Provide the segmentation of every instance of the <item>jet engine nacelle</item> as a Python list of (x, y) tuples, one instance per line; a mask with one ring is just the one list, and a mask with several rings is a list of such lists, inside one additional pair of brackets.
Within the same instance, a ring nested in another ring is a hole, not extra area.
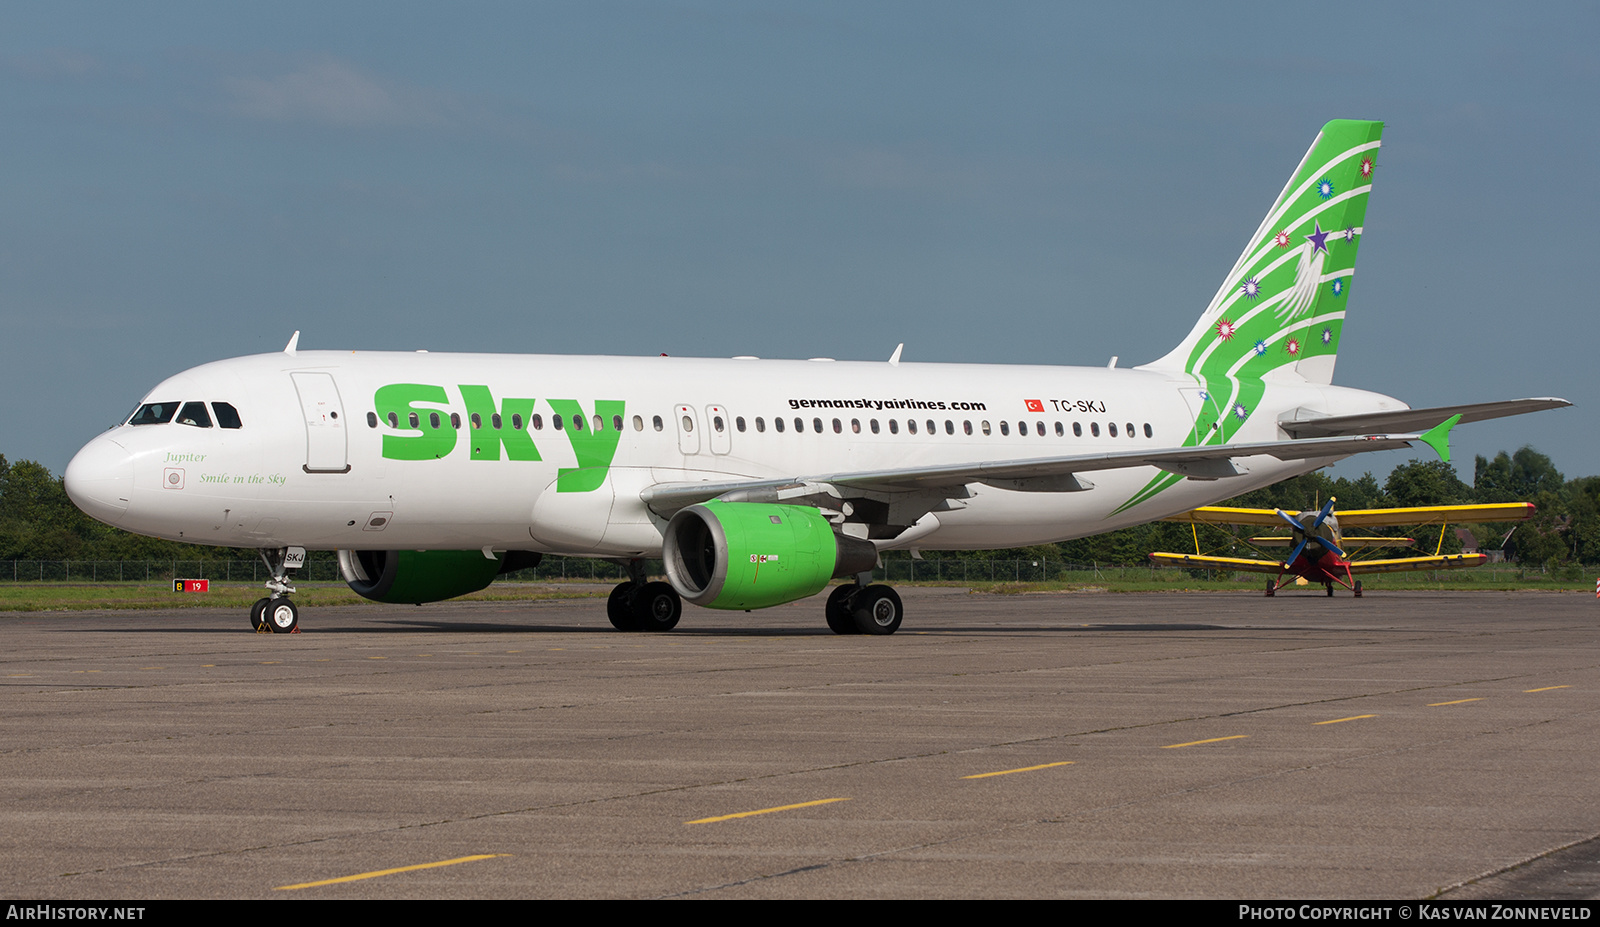
[(663, 547), (664, 566), (671, 584), (685, 600), (706, 607), (728, 609), (757, 609), (797, 600), (819, 593), (832, 578), (852, 575), (872, 569), (877, 563), (877, 549), (868, 541), (838, 534), (816, 509), (807, 506), (712, 501), (687, 507), (675, 514), (667, 526)]
[(358, 551), (340, 550), (337, 555), (342, 576), (353, 591), (367, 599), (392, 604), (420, 604), (448, 599), (486, 588), (498, 574), (538, 565), (541, 554), (524, 551), (509, 551), (490, 559), (480, 550), (462, 551), (444, 550)]

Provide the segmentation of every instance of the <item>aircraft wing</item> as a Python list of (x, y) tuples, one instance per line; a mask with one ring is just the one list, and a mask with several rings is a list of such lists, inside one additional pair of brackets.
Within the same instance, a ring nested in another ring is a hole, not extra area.
[(1485, 554), (1455, 554), (1445, 555), (1375, 560), (1351, 561), (1348, 568), (1352, 574), (1359, 574), (1465, 568), (1478, 566), (1489, 559)]
[(1454, 415), (1461, 415), (1460, 424), (1507, 416), (1570, 406), (1570, 401), (1552, 397), (1544, 397), (1421, 409), (1409, 409), (1339, 416), (1296, 419), (1280, 422), (1280, 427), (1293, 438), (1312, 438), (1360, 434), (1385, 429), (1400, 429), (1428, 428)]
[(891, 493), (947, 489), (977, 482), (1011, 490), (1047, 492), (1078, 491), (1091, 488), (1075, 478), (1076, 474), (1100, 470), (1150, 466), (1201, 479), (1215, 479), (1245, 473), (1234, 465), (1239, 459), (1265, 455), (1284, 460), (1342, 457), (1357, 453), (1408, 447), (1423, 435), (1409, 434), (1372, 434), (1244, 444), (1139, 449), (1109, 453), (917, 466), (770, 479), (664, 483), (645, 488), (640, 495), (646, 504), (663, 513), (727, 495), (731, 501), (779, 501), (787, 494), (829, 487)]
[(1212, 556), (1196, 554), (1156, 553), (1149, 554), (1150, 559), (1159, 565), (1179, 568), (1228, 570), (1277, 574), (1285, 571), (1285, 565), (1278, 561)]
[[(1352, 561), (1348, 564), (1350, 572), (1355, 575), (1378, 573), (1468, 568), (1477, 566), (1487, 561), (1488, 557), (1482, 554), (1456, 554), (1389, 559)], [(1215, 569), (1277, 574), (1286, 571), (1285, 564), (1276, 561), (1191, 554), (1163, 553), (1150, 553), (1150, 559), (1160, 565), (1179, 568), (1202, 569)]]
[[(1335, 513), (1342, 528), (1416, 526), (1445, 523), (1469, 523), (1517, 521), (1531, 517), (1535, 508), (1532, 503), (1501, 503), (1495, 504), (1439, 506), (1362, 510), (1343, 510)], [(1190, 522), (1213, 525), (1242, 525), (1280, 527), (1284, 524), (1276, 510), (1212, 506), (1199, 508), (1163, 519), (1167, 521)], [(1284, 510), (1291, 517), (1297, 517), (1301, 512)]]
[(1493, 504), (1438, 506), (1364, 510), (1347, 510), (1336, 513), (1342, 527), (1382, 527), (1413, 526), (1444, 523), (1474, 523), (1519, 521), (1531, 517), (1536, 508), (1531, 502)]

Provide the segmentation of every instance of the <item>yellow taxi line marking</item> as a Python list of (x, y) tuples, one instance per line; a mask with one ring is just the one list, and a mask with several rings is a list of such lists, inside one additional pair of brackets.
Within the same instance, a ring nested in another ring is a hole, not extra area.
[(479, 854), (434, 862), (374, 871), (318, 881), (279, 886), (274, 890), (295, 890), (356, 881), (406, 872), (430, 869), (510, 855), (508, 854)]
[(688, 824), (703, 824), (767, 814), (826, 804), (851, 800), (845, 797), (839, 797), (805, 802), (731, 814), (700, 819), (684, 822)]
[(1526, 690), (1522, 690), (1526, 693), (1533, 693), (1558, 689), (1562, 689), (1572, 687), (1571, 685), (1560, 685), (1556, 686), (1551, 686)]
[(1431, 703), (1426, 707), (1438, 707), (1465, 703), (1477, 701), (1483, 699), (1480, 697), (1478, 698), (1472, 698), (1436, 703)]
[(1068, 765), (1073, 765), (1075, 761), (1062, 761), (1014, 769), (963, 776), (962, 779), (977, 779), (1011, 774)]
[(1224, 741), (1247, 738), (1250, 735), (1231, 735), (1233, 736), (1221, 737), (1163, 746), (1163, 749), (1171, 749)]
[(1315, 722), (1314, 725), (1324, 725), (1377, 717), (1375, 714), (1365, 714), (1367, 715), (1353, 716), (1344, 718)]

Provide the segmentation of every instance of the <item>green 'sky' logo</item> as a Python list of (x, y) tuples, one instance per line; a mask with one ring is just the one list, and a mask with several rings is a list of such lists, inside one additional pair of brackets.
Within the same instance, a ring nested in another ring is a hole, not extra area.
[[(451, 408), (448, 392), (438, 385), (403, 383), (379, 387), (374, 399), (378, 420), (399, 433), (385, 433), (382, 438), (382, 457), (395, 460), (429, 460), (445, 458), (455, 450), (464, 431), (472, 460), (541, 461), (531, 430), (537, 399), (507, 397), (497, 405), (488, 386), (464, 384), (458, 386), (467, 413), (465, 421)], [(615, 400), (595, 400), (592, 418), (588, 418), (577, 400), (549, 399), (552, 427), (566, 436), (578, 465), (558, 469), (557, 492), (590, 492), (603, 485), (617, 448), (625, 402)]]

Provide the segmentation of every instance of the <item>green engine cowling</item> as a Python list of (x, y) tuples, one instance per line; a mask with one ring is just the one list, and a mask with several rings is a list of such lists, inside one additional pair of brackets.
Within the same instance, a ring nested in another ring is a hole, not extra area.
[(432, 551), (355, 551), (339, 550), (338, 557), (342, 576), (353, 591), (367, 599), (392, 604), (420, 604), (448, 599), (486, 588), (498, 574), (538, 565), (540, 554), (524, 551), (509, 551), (490, 559), (479, 550), (465, 551), (436, 550)]
[(815, 595), (833, 578), (871, 570), (877, 561), (877, 549), (868, 541), (838, 534), (815, 508), (791, 505), (713, 501), (679, 510), (667, 525), (662, 555), (669, 581), (685, 600), (704, 607), (745, 610), (773, 606)]

